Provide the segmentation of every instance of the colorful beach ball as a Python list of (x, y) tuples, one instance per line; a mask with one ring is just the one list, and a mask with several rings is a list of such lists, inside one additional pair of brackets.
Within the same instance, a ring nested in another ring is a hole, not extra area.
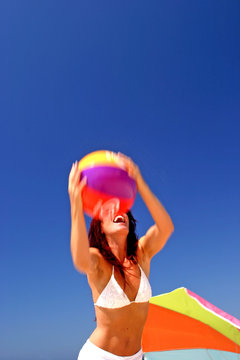
[(137, 188), (135, 180), (129, 176), (119, 159), (116, 153), (109, 151), (103, 150), (101, 151), (96, 151), (87, 155), (80, 161), (78, 166), (81, 171), (81, 179), (87, 176), (87, 184), (83, 191), (82, 198), (83, 196), (83, 208), (87, 215), (94, 218), (99, 218), (102, 216), (111, 214), (124, 213), (131, 209), (136, 196)]

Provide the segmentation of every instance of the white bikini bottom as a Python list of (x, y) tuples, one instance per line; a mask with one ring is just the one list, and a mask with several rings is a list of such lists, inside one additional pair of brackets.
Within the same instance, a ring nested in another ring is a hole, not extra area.
[(98, 347), (92, 343), (91, 343), (89, 339), (88, 339), (81, 349), (77, 360), (88, 360), (92, 359), (97, 360), (142, 360), (143, 356), (143, 354), (142, 350), (141, 350), (135, 354), (130, 356), (120, 356), (113, 354)]

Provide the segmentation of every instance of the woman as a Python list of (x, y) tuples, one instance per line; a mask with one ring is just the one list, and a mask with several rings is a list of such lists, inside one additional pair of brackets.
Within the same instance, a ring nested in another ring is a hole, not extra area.
[(110, 360), (114, 359), (137, 360), (142, 359), (141, 340), (144, 325), (146, 320), (151, 294), (151, 288), (148, 280), (150, 268), (150, 262), (153, 256), (162, 249), (173, 231), (174, 227), (170, 217), (160, 202), (151, 191), (145, 182), (136, 164), (130, 158), (118, 153), (119, 160), (122, 161), (130, 176), (135, 179), (138, 191), (146, 205), (155, 223), (138, 241), (135, 234), (135, 221), (130, 212), (126, 214), (109, 214), (98, 220), (92, 220), (89, 232), (89, 240), (84, 218), (81, 193), (86, 183), (86, 179), (80, 180), (80, 173), (76, 161), (72, 167), (69, 177), (69, 193), (71, 208), (71, 250), (73, 262), (77, 270), (87, 275), (89, 285), (91, 289), (96, 313), (97, 326), (83, 347), (79, 354), (78, 360)]

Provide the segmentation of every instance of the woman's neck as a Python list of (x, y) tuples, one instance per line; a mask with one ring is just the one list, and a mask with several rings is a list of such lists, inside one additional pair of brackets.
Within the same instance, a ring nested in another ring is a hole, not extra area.
[(111, 237), (107, 238), (107, 240), (112, 252), (118, 259), (122, 264), (127, 256), (127, 241), (126, 237), (122, 237), (118, 235), (117, 237)]

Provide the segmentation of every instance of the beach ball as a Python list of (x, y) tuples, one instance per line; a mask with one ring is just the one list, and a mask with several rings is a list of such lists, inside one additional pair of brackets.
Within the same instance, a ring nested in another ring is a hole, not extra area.
[(85, 177), (87, 178), (87, 184), (82, 193), (83, 204), (83, 208), (86, 214), (94, 218), (99, 218), (109, 213), (114, 214), (127, 212), (133, 206), (137, 191), (136, 181), (128, 175), (128, 173), (119, 160), (117, 154), (113, 152), (105, 150), (101, 150), (90, 153), (80, 160), (78, 165), (81, 172), (80, 180)]

